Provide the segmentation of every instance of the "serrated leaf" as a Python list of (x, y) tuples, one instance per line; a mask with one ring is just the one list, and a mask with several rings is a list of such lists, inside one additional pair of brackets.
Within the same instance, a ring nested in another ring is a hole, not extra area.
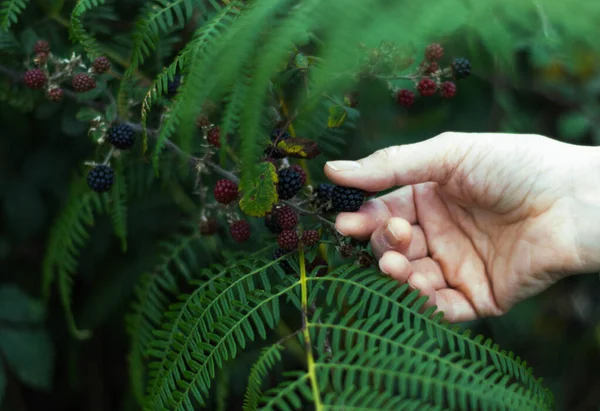
[(279, 201), (277, 190), (277, 186), (278, 178), (275, 167), (272, 163), (265, 162), (257, 165), (257, 169), (255, 174), (257, 177), (248, 182), (244, 182), (244, 179), (240, 184), (239, 189), (242, 193), (242, 197), (239, 202), (240, 209), (248, 216), (259, 217), (264, 216), (272, 210), (274, 205)]
[(347, 112), (344, 106), (337, 105), (335, 106), (331, 106), (329, 109), (328, 128), (337, 128), (343, 125), (347, 117)]
[(279, 141), (276, 148), (280, 154), (290, 157), (305, 159), (312, 159), (321, 153), (317, 143), (315, 141), (298, 137), (294, 137)]

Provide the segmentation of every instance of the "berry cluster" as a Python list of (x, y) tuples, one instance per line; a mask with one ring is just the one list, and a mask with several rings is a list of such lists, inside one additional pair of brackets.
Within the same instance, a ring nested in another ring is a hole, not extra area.
[[(96, 77), (109, 71), (111, 66), (110, 62), (106, 57), (102, 56), (97, 57), (93, 62), (89, 70), (83, 73), (74, 72), (83, 66), (81, 56), (75, 55), (69, 59), (62, 59), (52, 54), (50, 43), (46, 40), (41, 39), (36, 41), (33, 47), (33, 51), (34, 55), (33, 62), (36, 67), (28, 70), (24, 73), (23, 80), (24, 84), (29, 88), (34, 90), (45, 89), (47, 98), (51, 101), (58, 102), (62, 100), (64, 92), (60, 85), (63, 82), (71, 78), (71, 85), (74, 91), (80, 93), (87, 92), (96, 88)], [(55, 70), (51, 75), (48, 63), (52, 63), (52, 66)]]
[[(444, 48), (438, 43), (432, 43), (425, 48), (424, 55), (425, 59), (420, 65), (417, 73), (411, 76), (407, 76), (408, 79), (412, 79), (420, 96), (427, 97), (433, 96), (438, 93), (445, 99), (451, 99), (456, 95), (457, 89), (455, 81), (451, 80), (463, 79), (469, 76), (471, 71), (471, 66), (468, 60), (464, 58), (455, 58), (448, 68), (441, 68), (439, 62), (444, 55)], [(412, 106), (415, 101), (415, 93), (407, 89), (398, 89), (394, 91), (395, 100), (398, 104), (407, 108)]]

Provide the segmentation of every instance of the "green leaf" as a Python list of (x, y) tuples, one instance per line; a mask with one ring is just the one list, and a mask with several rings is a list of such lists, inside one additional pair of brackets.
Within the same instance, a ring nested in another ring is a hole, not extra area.
[(0, 288), (0, 320), (24, 323), (38, 323), (44, 320), (45, 314), (45, 310), (43, 304), (26, 294), (19, 288), (13, 285), (5, 285)]
[(321, 153), (317, 143), (315, 141), (298, 137), (292, 137), (278, 142), (277, 147), (277, 151), (282, 155), (289, 157), (305, 159), (312, 159)]
[(559, 135), (559, 138), (569, 141), (578, 141), (590, 130), (591, 124), (588, 118), (580, 112), (572, 111), (564, 114), (559, 118), (557, 126)]
[(105, 118), (108, 123), (111, 123), (115, 121), (117, 116), (117, 108), (115, 104), (109, 104), (105, 112)]
[(34, 388), (47, 391), (51, 388), (51, 384), (53, 371), (53, 347), (50, 337), (46, 331), (41, 329), (7, 328), (2, 328), (0, 331), (0, 347), (7, 362), (21, 381), (26, 384)]
[(343, 125), (347, 117), (347, 112), (344, 106), (338, 105), (334, 106), (331, 106), (329, 109), (328, 128), (335, 128), (339, 127)]
[(268, 162), (264, 162), (257, 165), (256, 177), (247, 183), (241, 182), (239, 189), (243, 193), (239, 205), (241, 210), (247, 215), (255, 217), (260, 217), (264, 216), (271, 211), (273, 207), (278, 201), (277, 187), (278, 177), (274, 165)]

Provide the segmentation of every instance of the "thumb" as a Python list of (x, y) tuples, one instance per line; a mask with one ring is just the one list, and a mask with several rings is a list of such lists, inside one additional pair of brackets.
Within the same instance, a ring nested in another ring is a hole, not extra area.
[(470, 145), (467, 133), (444, 133), (419, 143), (405, 145), (393, 146), (380, 150), (365, 158), (355, 161), (335, 161), (327, 162), (324, 169), (326, 176), (334, 183), (339, 185), (353, 187), (369, 191), (380, 191), (397, 186), (418, 184), (428, 182), (436, 182), (443, 183), (447, 181), (462, 160)]

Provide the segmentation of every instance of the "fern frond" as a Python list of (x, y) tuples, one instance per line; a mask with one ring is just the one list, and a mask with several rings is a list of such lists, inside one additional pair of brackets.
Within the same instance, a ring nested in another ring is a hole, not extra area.
[(127, 252), (127, 203), (126, 199), (127, 195), (127, 184), (125, 180), (124, 168), (122, 162), (122, 158), (116, 159), (115, 176), (115, 182), (110, 194), (105, 194), (106, 206), (110, 214), (116, 236), (121, 240), (121, 248), (123, 252)]
[(72, 41), (81, 44), (90, 57), (93, 59), (101, 55), (102, 51), (93, 34), (88, 33), (84, 27), (83, 20), (85, 13), (94, 8), (106, 3), (106, 0), (78, 0), (71, 14), (70, 37)]
[(9, 29), (12, 24), (17, 24), (19, 16), (27, 6), (30, 0), (4, 0), (0, 6), (0, 28), (5, 31)]
[(62, 212), (51, 229), (48, 241), (48, 245), (43, 263), (42, 274), (42, 293), (45, 300), (49, 298), (52, 284), (57, 276), (58, 282), (60, 297), (71, 333), (76, 337), (82, 339), (90, 336), (90, 332), (85, 330), (79, 330), (76, 325), (71, 305), (72, 283), (72, 275), (77, 272), (78, 264), (77, 257), (89, 238), (88, 230), (94, 223), (94, 214), (103, 211), (103, 205), (100, 196), (88, 189), (85, 179), (77, 179), (71, 185), (70, 193)]
[(247, 340), (254, 340), (258, 334), (262, 339), (266, 338), (266, 328), (273, 329), (279, 321), (279, 298), (298, 286), (297, 282), (284, 286), (280, 284), (290, 284), (289, 278), (277, 270), (273, 270), (279, 284), (273, 285), (266, 272), (276, 262), (260, 259), (242, 260), (233, 267), (214, 266), (213, 271), (206, 271), (203, 275), (205, 279), (191, 282), (198, 287), (193, 293), (182, 297), (183, 302), (173, 305), (166, 315), (170, 320), (162, 330), (156, 331), (157, 340), (153, 341), (149, 353), (158, 360), (151, 364), (151, 379), (145, 409), (166, 408), (176, 410), (193, 410), (192, 399), (204, 404), (216, 367), (221, 368), (224, 361), (235, 357), (239, 347), (244, 348)]
[(281, 353), (285, 347), (279, 344), (274, 344), (263, 349), (258, 359), (253, 365), (248, 379), (248, 383), (245, 395), (243, 410), (246, 411), (256, 411), (262, 395), (261, 385), (268, 374), (269, 369), (273, 367), (276, 362), (281, 361)]

